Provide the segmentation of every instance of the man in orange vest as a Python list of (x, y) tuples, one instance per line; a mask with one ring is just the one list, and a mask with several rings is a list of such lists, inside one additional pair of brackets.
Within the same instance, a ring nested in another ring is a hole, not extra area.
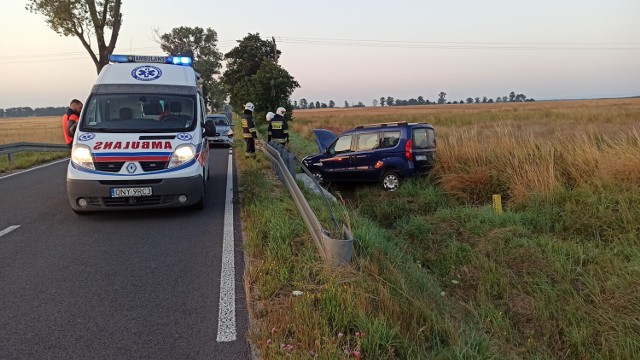
[(63, 133), (65, 138), (65, 142), (70, 149), (72, 147), (73, 139), (81, 111), (82, 111), (83, 105), (79, 100), (73, 99), (71, 102), (69, 107), (65, 113), (62, 118)]

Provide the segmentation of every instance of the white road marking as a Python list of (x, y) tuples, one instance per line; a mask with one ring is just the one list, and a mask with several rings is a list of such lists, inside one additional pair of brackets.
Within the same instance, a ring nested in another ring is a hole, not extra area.
[(236, 297), (235, 292), (234, 246), (233, 202), (233, 178), (232, 155), (230, 152), (228, 161), (227, 180), (224, 220), (224, 226), (220, 291), (218, 327), (217, 338), (217, 342), (228, 342), (237, 340), (236, 330), (235, 301)]
[(52, 162), (42, 165), (30, 168), (25, 170), (10, 174), (0, 177), (0, 180), (28, 172), (55, 164), (66, 161), (69, 161), (69, 158), (65, 158), (60, 160)]
[(1, 231), (0, 232), (0, 237), (1, 237), (7, 234), (20, 227), (20, 225), (12, 225)]

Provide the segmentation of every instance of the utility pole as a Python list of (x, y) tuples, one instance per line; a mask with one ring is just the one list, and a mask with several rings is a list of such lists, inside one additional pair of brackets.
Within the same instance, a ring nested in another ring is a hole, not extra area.
[(273, 43), (274, 60), (275, 64), (278, 64), (278, 60), (277, 49), (275, 37), (272, 37)]

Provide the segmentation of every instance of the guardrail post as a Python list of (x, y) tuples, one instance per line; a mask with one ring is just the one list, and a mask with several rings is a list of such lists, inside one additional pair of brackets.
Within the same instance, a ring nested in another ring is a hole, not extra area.
[(10, 170), (12, 167), (12, 159), (13, 161), (12, 153), (8, 153), (7, 155), (8, 161), (8, 165)]

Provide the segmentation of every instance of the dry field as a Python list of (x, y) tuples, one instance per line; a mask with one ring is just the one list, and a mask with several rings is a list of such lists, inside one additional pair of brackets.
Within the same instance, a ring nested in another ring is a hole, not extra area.
[(640, 98), (580, 101), (451, 105), (401, 107), (302, 110), (296, 111), (292, 129), (308, 138), (313, 138), (312, 128), (324, 128), (338, 132), (352, 128), (358, 124), (396, 121), (429, 122), (435, 126), (438, 138), (438, 164), (434, 173), (445, 190), (466, 202), (481, 203), (488, 201), (492, 193), (501, 193), (513, 202), (524, 201), (529, 195), (550, 193), (560, 187), (574, 188), (583, 186), (596, 190), (611, 186), (640, 186)]
[(0, 144), (5, 144), (19, 142), (34, 142), (58, 144), (64, 144), (64, 139), (62, 131), (61, 116), (53, 116), (49, 117), (4, 118), (0, 119)]

